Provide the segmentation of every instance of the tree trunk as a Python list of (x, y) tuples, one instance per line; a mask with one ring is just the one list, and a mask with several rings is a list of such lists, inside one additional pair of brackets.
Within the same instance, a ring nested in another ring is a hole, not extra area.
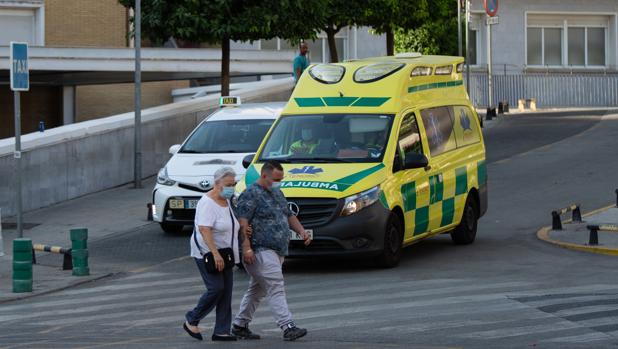
[(386, 46), (387, 56), (393, 56), (394, 54), (394, 34), (392, 28), (388, 28), (388, 30), (386, 32)]
[(222, 48), (221, 67), (221, 96), (228, 96), (230, 92), (229, 88), (230, 82), (230, 42), (229, 37), (224, 37), (222, 41), (222, 45), (221, 50)]
[(335, 38), (335, 34), (338, 32), (334, 29), (335, 28), (329, 27), (326, 29), (328, 45), (330, 54), (330, 59), (331, 63), (335, 63), (339, 62)]

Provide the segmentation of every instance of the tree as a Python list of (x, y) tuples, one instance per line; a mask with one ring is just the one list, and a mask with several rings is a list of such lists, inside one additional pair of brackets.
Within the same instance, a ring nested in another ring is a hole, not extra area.
[(317, 31), (322, 31), (326, 33), (331, 62), (339, 62), (339, 59), (336, 44), (335, 36), (342, 28), (360, 23), (363, 19), (367, 5), (370, 0), (327, 0), (320, 2), (316, 1), (311, 4), (317, 12), (318, 20), (314, 22), (306, 21), (307, 25)]
[(400, 31), (401, 29), (410, 30), (420, 26), (430, 17), (428, 12), (429, 6), (427, 0), (369, 0), (368, 6), (360, 23), (372, 27), (377, 34), (386, 34), (386, 45), (387, 55), (393, 55), (394, 51), (395, 31)]
[[(222, 52), (221, 65), (221, 95), (229, 95), (230, 40), (241, 41), (253, 41), (261, 39), (271, 39), (278, 36), (290, 40), (315, 37), (316, 31), (305, 25), (306, 20), (321, 23), (317, 12), (300, 0), (270, 0), (266, 1), (254, 0), (142, 0), (142, 30), (145, 37), (156, 43), (161, 43), (173, 38), (190, 42), (201, 43), (220, 44)], [(117, 0), (126, 7), (133, 7), (136, 0)], [(321, 5), (325, 0), (314, 0)]]
[(402, 52), (413, 51), (425, 54), (433, 54), (456, 55), (458, 50), (457, 37), (457, 5), (451, 0), (433, 0), (428, 3), (427, 13), (428, 17), (421, 25), (414, 29), (401, 27), (395, 30), (396, 52)]

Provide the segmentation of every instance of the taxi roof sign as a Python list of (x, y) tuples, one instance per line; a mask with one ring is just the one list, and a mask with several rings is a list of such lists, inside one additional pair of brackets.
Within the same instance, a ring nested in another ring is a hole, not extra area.
[(222, 107), (227, 106), (236, 106), (241, 105), (241, 101), (240, 97), (234, 96), (221, 96), (219, 101), (219, 105)]

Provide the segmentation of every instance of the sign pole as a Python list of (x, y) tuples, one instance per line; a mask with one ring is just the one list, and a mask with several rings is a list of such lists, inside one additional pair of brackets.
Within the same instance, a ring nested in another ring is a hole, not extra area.
[(23, 238), (22, 213), (22, 174), (21, 151), (21, 130), (20, 99), (20, 91), (14, 91), (14, 101), (15, 135), (15, 151), (14, 156), (16, 160), (16, 173), (17, 207), (17, 230), (20, 238)]
[(466, 0), (465, 5), (465, 52), (466, 74), (466, 88), (469, 95), (470, 93), (470, 79), (469, 46), (469, 30), (470, 8), (470, 1)]
[(461, 22), (461, 1), (457, 0), (457, 14), (458, 34), (458, 55), (462, 57), (462, 41)]
[(15, 150), (14, 154), (16, 169), (16, 194), (17, 228), (19, 238), (23, 238), (22, 205), (22, 177), (21, 144), (21, 123), (20, 100), (20, 91), (29, 91), (29, 85), (28, 48), (28, 43), (16, 42), (10, 42), (10, 86), (14, 93), (14, 112), (15, 134)]
[(488, 52), (487, 50), (488, 60), (488, 113), (493, 110), (493, 101), (492, 80), (492, 50), (491, 46), (492, 42), (491, 38), (492, 26), (490, 22), (490, 18), (488, 15), (487, 22), (487, 44)]
[(134, 132), (134, 189), (142, 188), (141, 179), (142, 166), (141, 139), (141, 0), (136, 0), (135, 3), (135, 60), (135, 81), (134, 104), (135, 111)]

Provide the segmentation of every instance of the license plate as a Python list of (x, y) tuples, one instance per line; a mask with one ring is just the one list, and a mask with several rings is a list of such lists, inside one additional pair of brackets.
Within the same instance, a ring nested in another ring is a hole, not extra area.
[[(300, 236), (300, 235), (295, 232), (296, 231), (290, 230), (291, 234), (291, 240), (303, 240)], [(313, 230), (311, 229), (307, 229), (305, 230), (309, 235), (312, 240), (313, 238)]]
[(169, 208), (172, 209), (195, 209), (197, 205), (198, 200), (192, 199), (171, 199), (173, 200), (169, 200)]

